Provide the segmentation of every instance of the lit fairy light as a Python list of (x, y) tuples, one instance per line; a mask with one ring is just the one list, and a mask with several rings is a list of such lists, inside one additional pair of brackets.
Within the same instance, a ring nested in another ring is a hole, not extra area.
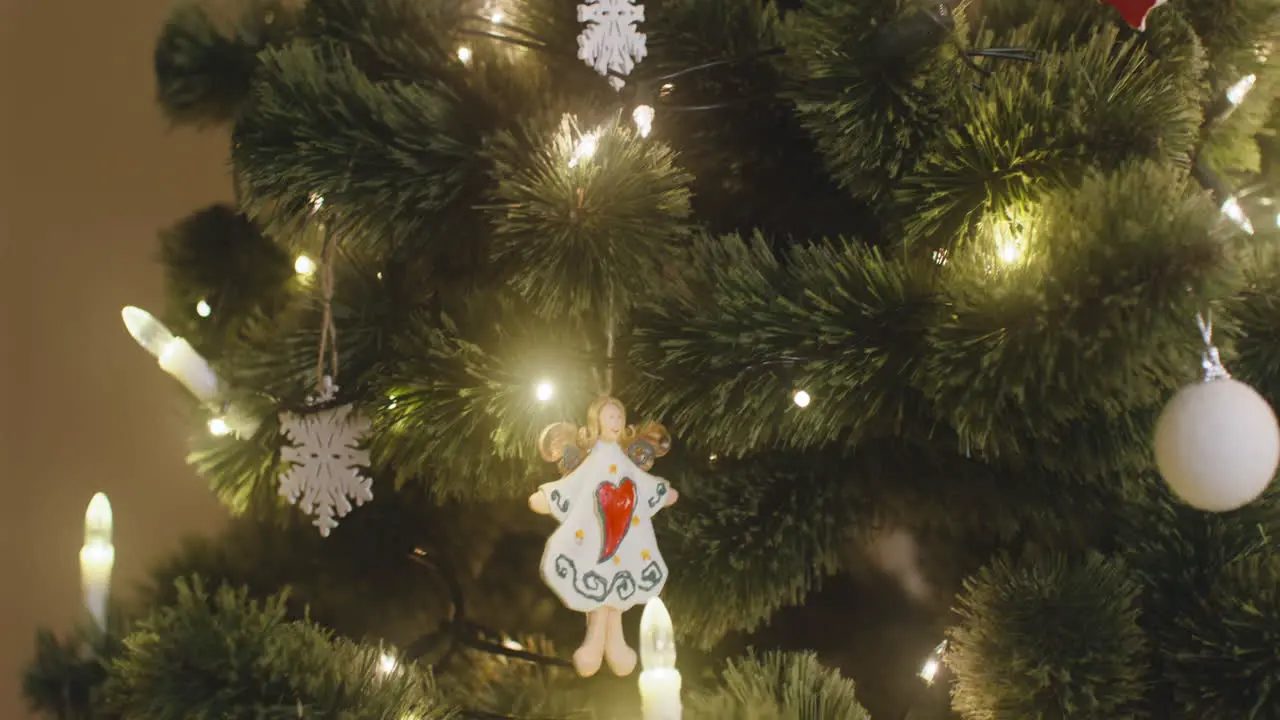
[(1254, 234), (1254, 229), (1250, 221), (1244, 212), (1237, 198), (1233, 196), (1225, 201), (1221, 207), (1221, 212), (1247, 234)]
[(206, 318), (211, 315), (212, 309), (208, 302), (204, 299), (200, 299), (196, 305), (196, 312), (199, 317)]
[(460, 46), (456, 52), (458, 59), (465, 64), (471, 63), (472, 55), (472, 50), (466, 46)]
[(931, 256), (936, 264), (944, 266), (948, 263), (948, 254), (946, 248), (936, 248)]
[(652, 125), (655, 115), (655, 111), (653, 107), (649, 105), (638, 105), (633, 112), (633, 120), (641, 137), (648, 137), (652, 129)]
[(216, 437), (222, 437), (228, 435), (231, 431), (231, 429), (226, 421), (220, 417), (216, 417), (209, 420), (207, 425), (209, 433)]
[(381, 674), (388, 675), (394, 672), (398, 668), (398, 663), (395, 657), (391, 653), (383, 652), (379, 660), (379, 670)]
[(948, 648), (948, 641), (944, 640), (936, 647), (928, 659), (924, 663), (918, 675), (928, 684), (932, 685), (940, 668)]
[(804, 390), (798, 390), (793, 394), (792, 399), (795, 405), (800, 408), (807, 408), (811, 403), (811, 396)]
[(504, 14), (500, 10), (496, 10), (490, 13), (490, 19), (491, 23), (496, 24), (501, 24), (504, 19)]
[(599, 138), (597, 133), (592, 132), (585, 135), (580, 139), (569, 162), (569, 167), (574, 168), (578, 166), (581, 161), (589, 159), (593, 156), (597, 148)]
[(303, 254), (298, 256), (295, 260), (294, 267), (296, 274), (303, 277), (309, 277), (313, 275), (317, 268), (315, 262), (307, 255)]
[(1227, 91), (1226, 96), (1229, 102), (1234, 106), (1239, 106), (1255, 86), (1257, 79), (1256, 75), (1250, 74), (1237, 82)]
[(540, 381), (535, 388), (535, 397), (540, 402), (549, 402), (554, 396), (555, 389), (553, 384), (549, 381)]

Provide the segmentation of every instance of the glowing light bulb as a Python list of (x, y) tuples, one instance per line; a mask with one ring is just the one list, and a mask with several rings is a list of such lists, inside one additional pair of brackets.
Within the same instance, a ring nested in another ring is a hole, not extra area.
[(800, 408), (805, 408), (809, 406), (811, 402), (811, 396), (805, 390), (799, 390), (794, 393), (792, 398), (795, 405)]
[(523, 645), (514, 639), (508, 637), (503, 639), (502, 645), (508, 649), (518, 651), (523, 651), (524, 649)]
[(576, 167), (581, 161), (589, 159), (593, 156), (597, 148), (599, 138), (596, 133), (588, 133), (581, 138), (569, 163), (570, 168)]
[(535, 396), (539, 402), (546, 402), (552, 399), (554, 395), (554, 385), (548, 381), (543, 381), (538, 383), (535, 389)]
[(209, 420), (207, 425), (209, 433), (216, 437), (221, 437), (230, 433), (231, 429), (227, 422), (222, 417), (216, 417)]
[(297, 275), (305, 277), (310, 277), (315, 273), (317, 268), (315, 262), (309, 256), (302, 254), (295, 259), (294, 268)]
[(212, 311), (211, 307), (206, 300), (202, 299), (196, 303), (196, 312), (199, 317), (206, 318), (210, 316)]
[(324, 197), (317, 193), (311, 193), (309, 196), (309, 202), (312, 212), (320, 211), (324, 204)]
[(500, 11), (493, 11), (490, 15), (490, 19), (491, 23), (497, 24), (501, 24), (504, 19), (504, 14)]
[(140, 308), (129, 306), (122, 309), (122, 318), (130, 335), (149, 353), (156, 358), (161, 368), (188, 388), (190, 392), (202, 401), (212, 402), (218, 394), (218, 379), (208, 364), (184, 339), (175, 336), (161, 323), (148, 313)]
[(928, 684), (932, 685), (941, 666), (942, 661), (948, 648), (948, 641), (944, 640), (936, 647), (933, 652), (923, 665), (918, 675)]
[(662, 720), (677, 719), (682, 716), (681, 692), (682, 678), (675, 665), (677, 659), (674, 630), (670, 615), (661, 599), (655, 597), (646, 603), (640, 622), (640, 657), (643, 669), (639, 679), (643, 716), (644, 720)]
[(1234, 106), (1239, 106), (1244, 100), (1255, 85), (1257, 78), (1255, 74), (1250, 74), (1237, 82), (1227, 91), (1226, 96), (1229, 102)]
[(649, 105), (638, 105), (633, 112), (633, 120), (641, 137), (647, 138), (651, 131), (653, 122), (655, 115), (655, 111), (653, 107)]
[(388, 675), (394, 672), (398, 668), (398, 663), (396, 659), (392, 654), (384, 652), (381, 656), (379, 662), (379, 672), (384, 675)]
[(1233, 196), (1225, 201), (1221, 207), (1221, 212), (1245, 232), (1248, 234), (1254, 234), (1254, 229), (1250, 221), (1244, 212), (1237, 198)]
[(113, 544), (113, 515), (110, 503), (106, 495), (100, 492), (93, 496), (86, 510), (84, 542), (80, 552), (81, 581), (86, 608), (100, 630), (105, 632), (107, 608), (115, 554)]
[(466, 46), (460, 46), (456, 52), (458, 59), (465, 64), (470, 62), (472, 58), (472, 52), (470, 48)]

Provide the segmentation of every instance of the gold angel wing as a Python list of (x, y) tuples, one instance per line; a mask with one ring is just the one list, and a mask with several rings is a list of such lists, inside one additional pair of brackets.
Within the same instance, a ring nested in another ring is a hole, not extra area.
[(636, 430), (631, 441), (626, 448), (626, 453), (631, 460), (644, 471), (651, 470), (657, 458), (663, 457), (670, 451), (672, 440), (670, 434), (662, 424), (654, 422), (649, 422)]
[(577, 442), (578, 428), (568, 422), (559, 422), (548, 426), (543, 430), (538, 439), (538, 450), (544, 461), (556, 463), (562, 475), (567, 474), (580, 465), (585, 456), (584, 452), (579, 448)]

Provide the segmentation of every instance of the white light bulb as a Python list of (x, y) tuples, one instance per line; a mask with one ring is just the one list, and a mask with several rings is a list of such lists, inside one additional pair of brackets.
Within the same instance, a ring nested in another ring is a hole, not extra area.
[(204, 402), (212, 402), (218, 394), (218, 379), (206, 361), (183, 339), (175, 336), (162, 324), (144, 310), (130, 306), (122, 309), (122, 318), (130, 335), (149, 353), (156, 358), (161, 368), (188, 388), (191, 393)]
[(136, 307), (128, 306), (122, 309), (122, 317), (127, 330), (140, 346), (154, 357), (159, 358), (166, 348), (176, 337), (161, 323), (146, 311)]
[(389, 674), (395, 671), (398, 665), (397, 661), (393, 655), (384, 652), (381, 656), (379, 663), (379, 671), (385, 675)]
[(546, 402), (552, 399), (554, 395), (554, 385), (548, 381), (543, 381), (538, 383), (535, 389), (535, 396), (539, 402)]
[(457, 56), (459, 60), (465, 64), (470, 62), (472, 58), (472, 52), (470, 48), (466, 46), (460, 46), (457, 50)]
[(941, 667), (941, 663), (948, 649), (948, 641), (944, 640), (936, 646), (933, 652), (923, 665), (920, 672), (918, 674), (927, 684), (931, 685)]
[(199, 317), (206, 318), (210, 316), (212, 311), (211, 307), (206, 300), (202, 299), (196, 303), (196, 312)]
[(106, 493), (98, 492), (91, 499), (86, 511), (85, 520), (85, 537), (86, 543), (97, 541), (109, 543), (112, 541), (113, 527), (113, 511)]
[(220, 417), (216, 417), (208, 420), (208, 429), (211, 435), (217, 437), (221, 437), (230, 433), (231, 429), (226, 421)]
[(86, 608), (101, 631), (106, 631), (106, 618), (112, 570), (114, 566), (115, 550), (112, 543), (113, 525), (113, 515), (109, 500), (104, 493), (96, 493), (88, 505), (85, 516), (85, 540), (79, 555), (82, 587)]
[(1233, 196), (1227, 199), (1221, 206), (1221, 212), (1245, 232), (1248, 234), (1253, 234), (1254, 230), (1253, 226), (1244, 212), (1237, 198)]
[(517, 641), (511, 638), (504, 638), (502, 645), (508, 649), (518, 651), (523, 651), (524, 649), (523, 645)]
[(582, 137), (576, 147), (573, 155), (569, 163), (569, 168), (574, 168), (583, 160), (590, 159), (596, 151), (599, 137), (596, 133), (588, 133)]
[(316, 263), (308, 256), (304, 254), (298, 256), (295, 261), (294, 267), (295, 271), (299, 276), (308, 277), (314, 274), (316, 270)]
[(651, 131), (653, 121), (655, 117), (655, 111), (653, 107), (649, 105), (638, 105), (633, 112), (633, 120), (641, 137), (647, 138)]
[(490, 16), (490, 21), (495, 24), (501, 24), (504, 18), (504, 14), (500, 11), (493, 11)]
[(319, 211), (324, 206), (324, 197), (317, 193), (311, 193), (309, 196), (310, 205), (313, 212)]
[(809, 406), (811, 402), (811, 397), (805, 390), (798, 390), (793, 395), (793, 401), (797, 407), (805, 408)]
[(660, 598), (655, 597), (647, 602), (643, 611), (640, 624), (640, 653), (643, 670), (675, 670), (677, 658), (672, 620), (668, 611)]
[(1237, 82), (1228, 90), (1226, 96), (1229, 102), (1234, 106), (1239, 106), (1244, 100), (1255, 85), (1257, 78), (1255, 74), (1250, 74)]

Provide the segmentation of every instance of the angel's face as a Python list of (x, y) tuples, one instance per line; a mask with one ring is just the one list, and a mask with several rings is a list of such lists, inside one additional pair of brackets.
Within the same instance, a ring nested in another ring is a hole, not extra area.
[(625, 416), (623, 412), (617, 405), (610, 403), (601, 408), (599, 416), (600, 426), (600, 439), (611, 442), (617, 442), (625, 426)]

